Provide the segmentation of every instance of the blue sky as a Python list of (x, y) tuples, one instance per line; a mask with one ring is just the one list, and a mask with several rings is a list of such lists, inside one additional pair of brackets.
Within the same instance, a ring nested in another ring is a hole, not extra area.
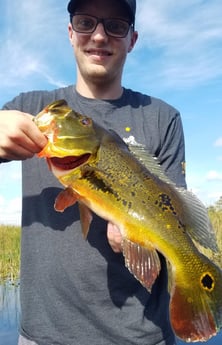
[[(123, 82), (126, 86), (163, 99), (177, 108), (181, 112), (184, 128), (186, 144), (187, 178), (188, 188), (195, 192), (206, 205), (212, 204), (222, 196), (222, 23), (221, 19), (222, 7), (222, 0), (188, 0), (180, 2), (176, 0), (138, 0), (137, 18), (136, 27), (139, 32), (139, 39), (135, 48), (128, 56)], [(28, 0), (14, 0), (0, 2), (1, 21), (0, 26), (0, 106), (21, 92), (36, 89), (52, 89), (62, 86), (75, 83), (75, 65), (72, 49), (69, 43), (67, 32), (68, 16), (66, 9), (67, 1), (43, 0), (32, 1)], [(16, 162), (0, 165), (0, 222), (19, 223), (21, 210), (21, 183), (20, 164)]]

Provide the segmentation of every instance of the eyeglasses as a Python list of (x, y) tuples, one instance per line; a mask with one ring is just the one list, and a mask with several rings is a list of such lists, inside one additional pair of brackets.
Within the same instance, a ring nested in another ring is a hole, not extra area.
[(70, 16), (72, 27), (75, 32), (87, 34), (93, 33), (96, 29), (98, 24), (101, 23), (103, 24), (104, 30), (107, 35), (110, 36), (118, 38), (124, 38), (128, 34), (131, 24), (126, 20), (114, 18), (100, 18), (93, 16), (85, 14), (74, 14)]

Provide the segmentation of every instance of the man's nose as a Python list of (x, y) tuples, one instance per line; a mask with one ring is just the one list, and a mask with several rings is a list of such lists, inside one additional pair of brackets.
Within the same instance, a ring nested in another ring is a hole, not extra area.
[(103, 23), (98, 23), (96, 29), (95, 27), (95, 31), (92, 34), (93, 38), (97, 40), (107, 40), (108, 37), (105, 31)]

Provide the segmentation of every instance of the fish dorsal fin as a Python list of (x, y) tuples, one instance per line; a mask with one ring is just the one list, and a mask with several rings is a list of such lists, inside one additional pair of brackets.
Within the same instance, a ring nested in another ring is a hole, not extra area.
[(61, 191), (57, 196), (55, 200), (54, 207), (55, 210), (59, 212), (63, 212), (66, 208), (75, 204), (78, 200), (78, 194), (75, 193), (71, 188), (67, 187), (67, 188)]
[(160, 260), (157, 251), (151, 246), (149, 250), (127, 239), (123, 239), (123, 254), (125, 258), (125, 264), (129, 271), (134, 275), (136, 279), (138, 279), (143, 286), (147, 288), (148, 291), (150, 291), (160, 271), (161, 267)]
[(217, 252), (218, 248), (215, 234), (211, 223), (208, 214), (206, 207), (203, 204), (193, 193), (183, 188), (177, 187), (165, 174), (157, 159), (151, 155), (143, 145), (137, 144), (138, 145), (127, 144), (130, 151), (150, 172), (169, 185), (178, 197), (183, 207), (184, 218), (186, 221), (186, 230), (188, 235), (200, 245), (205, 248), (212, 250), (213, 252)]
[(80, 221), (81, 221), (82, 231), (84, 239), (86, 239), (89, 231), (90, 225), (92, 221), (93, 217), (92, 212), (87, 206), (80, 202), (79, 203)]
[(142, 163), (150, 172), (160, 178), (161, 180), (173, 185), (173, 182), (167, 177), (159, 163), (158, 159), (154, 156), (150, 154), (146, 147), (140, 144), (127, 144), (130, 152), (134, 155), (136, 159)]
[(217, 240), (216, 239), (215, 232), (213, 228), (206, 208), (198, 198), (193, 193), (182, 188), (176, 188), (181, 197), (184, 203), (183, 210), (185, 217), (187, 225), (187, 231), (191, 238), (195, 240), (198, 244), (205, 248), (212, 250), (214, 252), (218, 252)]

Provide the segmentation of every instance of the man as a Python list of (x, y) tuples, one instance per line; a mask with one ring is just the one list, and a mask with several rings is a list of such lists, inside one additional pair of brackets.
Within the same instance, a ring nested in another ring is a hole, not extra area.
[(121, 251), (121, 235), (115, 226), (104, 221), (95, 216), (86, 242), (82, 237), (77, 206), (70, 207), (62, 214), (56, 213), (53, 208), (54, 201), (62, 187), (48, 170), (44, 161), (33, 156), (46, 145), (46, 139), (39, 131), (32, 121), (32, 115), (36, 115), (44, 106), (57, 99), (66, 99), (70, 107), (81, 113), (86, 114), (107, 128), (115, 130), (123, 139), (146, 145), (149, 150), (158, 157), (167, 175), (179, 186), (186, 186), (181, 164), (184, 160), (184, 146), (183, 131), (180, 116), (176, 110), (160, 100), (124, 88), (121, 83), (124, 64), (128, 53), (134, 48), (138, 34), (134, 28), (136, 5), (135, 0), (71, 0), (68, 5), (70, 16), (70, 23), (68, 27), (69, 38), (73, 48), (77, 66), (77, 76), (76, 85), (48, 92), (44, 91), (35, 91), (19, 95), (12, 101), (6, 104), (0, 114), (0, 156), (2, 161), (13, 160), (23, 160), (22, 254), (21, 261), (21, 329), (20, 344), (35, 345), (87, 345), (115, 345), (175, 345), (175, 339), (169, 323), (168, 307), (167, 277), (164, 259), (162, 262), (162, 268), (150, 294), (126, 269)]

